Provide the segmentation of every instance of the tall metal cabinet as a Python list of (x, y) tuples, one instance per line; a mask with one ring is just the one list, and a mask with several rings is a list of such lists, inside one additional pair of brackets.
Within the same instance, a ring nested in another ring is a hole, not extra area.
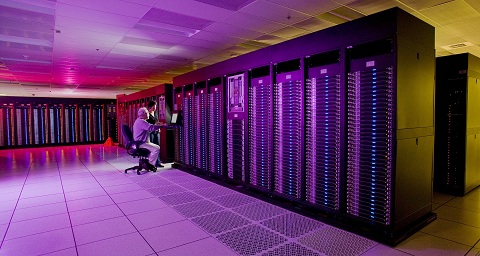
[(441, 57), (437, 58), (436, 95), (436, 112), (435, 127), (436, 131), (435, 146), (435, 155), (434, 186), (435, 190), (455, 195), (462, 196), (480, 185), (480, 68), (480, 58), (467, 53), (463, 54)]

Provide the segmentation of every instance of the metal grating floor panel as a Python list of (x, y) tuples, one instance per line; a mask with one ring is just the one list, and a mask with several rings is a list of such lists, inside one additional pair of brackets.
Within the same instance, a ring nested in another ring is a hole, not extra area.
[(243, 226), (248, 224), (251, 222), (246, 219), (234, 213), (227, 211), (219, 212), (203, 216), (191, 219), (191, 221), (195, 223), (206, 231), (211, 234), (215, 234), (231, 230), (235, 228)]
[(181, 205), (174, 206), (173, 208), (179, 212), (179, 213), (188, 218), (196, 217), (214, 212), (216, 212), (224, 210), (224, 208), (214, 203), (207, 200), (200, 200), (202, 201), (198, 201)]
[(204, 197), (208, 198), (212, 198), (226, 195), (235, 193), (239, 193), (235, 191), (221, 186), (215, 186), (217, 187), (195, 190), (194, 192)]
[(251, 204), (245, 205), (240, 206), (236, 208), (233, 208), (232, 210), (250, 219), (257, 221), (268, 219), (272, 217), (287, 213), (287, 211), (286, 210), (276, 206), (266, 203), (260, 201)]
[(262, 224), (269, 228), (285, 235), (292, 238), (298, 237), (303, 235), (311, 231), (319, 228), (325, 225), (318, 221), (293, 213), (288, 214), (279, 216), (262, 222)]
[(273, 250), (263, 254), (260, 256), (321, 256), (322, 254), (317, 253), (302, 246), (296, 243), (290, 243), (283, 245)]
[(299, 240), (300, 243), (316, 250), (320, 252), (330, 256), (353, 255), (359, 255), (366, 251), (377, 244), (377, 243), (370, 240), (362, 237), (336, 228), (330, 227), (326, 227), (311, 234)]
[(199, 180), (197, 181), (189, 182), (180, 184), (181, 186), (191, 190), (201, 189), (209, 187), (220, 186), (216, 184), (215, 183), (204, 180)]
[(149, 180), (145, 180), (137, 181), (136, 183), (140, 186), (144, 188), (152, 188), (157, 187), (168, 186), (173, 185), (173, 183), (162, 178), (163, 179)]
[(189, 176), (178, 176), (166, 177), (164, 178), (172, 182), (179, 184), (191, 182), (198, 181), (202, 181), (204, 180), (200, 178), (192, 175), (187, 175)]
[(173, 185), (169, 186), (158, 187), (147, 189), (147, 191), (156, 196), (161, 196), (178, 193), (185, 192), (185, 189), (182, 188), (176, 185)]
[(251, 225), (246, 227), (240, 228), (224, 234), (217, 236), (217, 240), (218, 239), (241, 255), (254, 255), (258, 253), (276, 246), (285, 242), (287, 240), (282, 236), (274, 233), (270, 231), (265, 228), (258, 225)]
[(230, 208), (231, 208), (251, 203), (258, 201), (259, 200), (254, 198), (238, 193), (235, 194), (227, 195), (219, 197), (213, 198), (211, 200), (225, 207)]
[(158, 197), (168, 205), (170, 205), (170, 206), (183, 204), (195, 201), (202, 199), (201, 197), (191, 192), (182, 192), (184, 193), (172, 194)]
[(162, 177), (170, 177), (187, 176), (191, 176), (191, 174), (175, 169), (168, 169), (170, 170), (166, 170), (159, 173)]

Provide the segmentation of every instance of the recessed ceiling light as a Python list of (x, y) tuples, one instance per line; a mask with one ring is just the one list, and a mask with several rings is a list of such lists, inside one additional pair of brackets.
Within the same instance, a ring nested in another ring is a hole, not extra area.
[(461, 48), (469, 46), (472, 46), (473, 44), (469, 42), (463, 42), (459, 43), (449, 45), (440, 47), (446, 50), (452, 50)]

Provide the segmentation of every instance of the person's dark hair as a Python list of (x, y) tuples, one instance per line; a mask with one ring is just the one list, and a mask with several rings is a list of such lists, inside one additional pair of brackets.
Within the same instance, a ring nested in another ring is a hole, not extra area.
[(150, 108), (156, 105), (157, 103), (154, 101), (149, 101), (147, 105), (148, 108)]

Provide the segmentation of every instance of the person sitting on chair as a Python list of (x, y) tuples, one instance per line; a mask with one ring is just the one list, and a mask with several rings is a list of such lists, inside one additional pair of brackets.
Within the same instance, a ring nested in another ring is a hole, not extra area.
[(135, 141), (143, 141), (144, 143), (140, 145), (140, 148), (144, 148), (150, 151), (148, 159), (149, 163), (148, 166), (150, 170), (156, 168), (155, 165), (159, 155), (160, 147), (155, 144), (150, 142), (150, 132), (154, 131), (158, 131), (161, 127), (161, 125), (154, 125), (150, 124), (146, 121), (149, 116), (149, 112), (148, 112), (147, 108), (143, 107), (138, 110), (137, 117), (136, 121), (134, 122), (133, 129), (133, 135)]

